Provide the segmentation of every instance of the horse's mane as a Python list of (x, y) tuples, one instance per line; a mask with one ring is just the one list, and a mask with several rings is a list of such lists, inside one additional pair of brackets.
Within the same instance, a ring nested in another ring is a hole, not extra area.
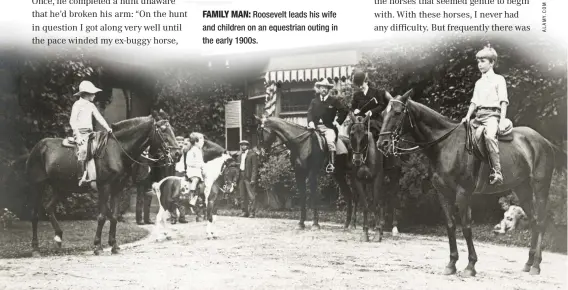
[(276, 117), (269, 117), (266, 119), (272, 121), (276, 123), (281, 122), (292, 126), (296, 128), (307, 130), (307, 129), (305, 126), (295, 123), (288, 121), (287, 120)]
[(431, 118), (432, 115), (435, 118), (441, 119), (443, 121), (453, 124), (457, 124), (457, 122), (444, 115), (423, 104), (413, 100), (409, 99), (408, 102), (418, 108), (418, 112), (414, 112), (419, 114), (420, 119), (426, 119)]
[(122, 120), (111, 124), (111, 129), (112, 127), (113, 131), (118, 131), (128, 129), (140, 124), (146, 121), (148, 121), (151, 116), (140, 116), (142, 117), (138, 117)]

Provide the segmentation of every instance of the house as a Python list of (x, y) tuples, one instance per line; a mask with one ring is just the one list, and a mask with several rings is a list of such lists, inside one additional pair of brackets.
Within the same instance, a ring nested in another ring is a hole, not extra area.
[(337, 93), (343, 97), (350, 97), (351, 93), (350, 77), (354, 67), (360, 62), (362, 51), (358, 49), (339, 47), (332, 47), (330, 48), (314, 48), (291, 51), (283, 53), (274, 53), (270, 56), (259, 56), (264, 65), (257, 68), (256, 74), (249, 72), (249, 77), (246, 81), (245, 92), (249, 99), (245, 102), (232, 102), (227, 105), (226, 110), (227, 150), (238, 148), (238, 140), (247, 138), (255, 147), (258, 143), (254, 125), (254, 115), (260, 116), (264, 112), (265, 98), (265, 82), (277, 82), (281, 84), (281, 96), (277, 101), (274, 115), (298, 124), (307, 125), (307, 111), (310, 103), (314, 96), (314, 88), (315, 82), (325, 78), (335, 82)]

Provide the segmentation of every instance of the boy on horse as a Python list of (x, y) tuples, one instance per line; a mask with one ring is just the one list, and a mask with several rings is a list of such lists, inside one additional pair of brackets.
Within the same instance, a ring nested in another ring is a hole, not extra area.
[(87, 162), (86, 158), (87, 154), (87, 148), (89, 136), (93, 131), (92, 116), (111, 134), (112, 130), (96, 107), (93, 102), (96, 93), (102, 91), (102, 90), (96, 87), (89, 81), (82, 81), (79, 86), (79, 92), (75, 93), (74, 96), (79, 96), (79, 100), (75, 101), (72, 107), (69, 123), (73, 131), (74, 138), (78, 146), (77, 156), (82, 165), (83, 170), (83, 174), (79, 182), (79, 186), (82, 186), (85, 182), (90, 182), (93, 180), (87, 180)]
[(327, 79), (324, 79), (315, 83), (316, 96), (309, 105), (307, 116), (308, 128), (312, 129), (316, 129), (316, 124), (319, 131), (324, 134), (329, 151), (329, 163), (326, 168), (326, 172), (330, 173), (335, 171), (334, 163), (335, 163), (337, 129), (335, 125), (335, 121), (340, 125), (344, 122), (349, 112), (347, 107), (336, 97), (330, 95), (330, 89), (334, 87)]
[(197, 184), (199, 181), (203, 180), (204, 176), (203, 171), (204, 162), (202, 149), (204, 145), (205, 140), (203, 135), (199, 133), (194, 132), (190, 134), (189, 139), (190, 144), (191, 147), (187, 153), (186, 158), (186, 175), (190, 183), (190, 192), (189, 196), (196, 197), (195, 192)]
[(386, 107), (388, 103), (388, 97), (392, 97), (387, 90), (377, 89), (369, 86), (369, 81), (366, 73), (359, 69), (355, 69), (353, 73), (352, 84), (354, 91), (351, 108), (355, 116), (363, 116), (370, 115), (371, 122), (371, 131), (374, 137), (378, 139), (382, 124), (382, 118), (381, 113)]
[(481, 78), (476, 82), (470, 106), (466, 116), (462, 120), (463, 124), (469, 121), (474, 111), (476, 113), (476, 117), (473, 121), (474, 126), (485, 126), (484, 135), (487, 148), (489, 152), (489, 157), (492, 167), (492, 172), (490, 175), (490, 184), (503, 183), (499, 155), (499, 146), (497, 136), (499, 129), (499, 124), (505, 120), (506, 116), (507, 107), (509, 103), (506, 84), (504, 77), (495, 73), (493, 68), (498, 55), (494, 49), (488, 45), (476, 54), (478, 68), (482, 74)]

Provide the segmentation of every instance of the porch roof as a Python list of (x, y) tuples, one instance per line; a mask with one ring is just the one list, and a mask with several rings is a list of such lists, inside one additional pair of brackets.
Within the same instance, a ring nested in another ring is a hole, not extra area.
[(287, 82), (293, 82), (316, 81), (324, 78), (341, 79), (342, 77), (349, 78), (355, 66), (358, 62), (360, 58), (360, 54), (355, 50), (343, 50), (341, 51), (336, 51), (305, 54), (299, 54), (284, 56), (270, 58), (269, 62), (264, 71), (266, 81)]

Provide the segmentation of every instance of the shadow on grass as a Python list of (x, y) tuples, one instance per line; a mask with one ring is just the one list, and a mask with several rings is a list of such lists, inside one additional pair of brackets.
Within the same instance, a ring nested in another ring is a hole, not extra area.
[[(95, 249), (93, 244), (97, 225), (96, 220), (82, 220), (80, 221), (60, 221), (60, 226), (63, 231), (63, 241), (62, 248), (58, 249), (54, 239), (54, 232), (49, 221), (40, 221), (38, 225), (38, 237), (41, 256), (59, 256), (75, 254)], [(31, 222), (27, 221), (17, 221), (11, 229), (0, 230), (0, 258), (18, 258), (31, 256), (31, 247), (32, 233)], [(119, 222), (117, 226), (117, 238), (119, 245), (134, 242), (140, 240), (149, 234), (148, 230), (138, 226), (132, 221), (126, 222)], [(108, 238), (109, 222), (107, 221), (103, 229), (102, 240), (103, 246), (108, 245)]]
[[(513, 246), (527, 248), (527, 252), (530, 244), (530, 231), (526, 229), (516, 230), (505, 235), (497, 236), (493, 234), (493, 224), (475, 224), (472, 226), (474, 241), (509, 246)], [(565, 254), (567, 253), (567, 227), (564, 225), (550, 225), (546, 233), (543, 241), (544, 249), (547, 251)], [(445, 225), (428, 226), (420, 225), (408, 227), (399, 228), (399, 232), (404, 233), (431, 236), (447, 237), (447, 233)], [(300, 216), (299, 210), (287, 211), (276, 211), (258, 210), (256, 216), (262, 218), (284, 219), (299, 220)], [(342, 225), (345, 221), (345, 211), (319, 210), (320, 222), (326, 222), (337, 223)], [(227, 216), (237, 216), (241, 214), (241, 210), (229, 209), (219, 209), (217, 214)], [(362, 213), (358, 212), (357, 223), (359, 229), (362, 225)], [(464, 240), (459, 226), (456, 232), (457, 239)], [(308, 210), (306, 225), (308, 225), (312, 217), (312, 212)], [(386, 225), (389, 230), (391, 225)]]

